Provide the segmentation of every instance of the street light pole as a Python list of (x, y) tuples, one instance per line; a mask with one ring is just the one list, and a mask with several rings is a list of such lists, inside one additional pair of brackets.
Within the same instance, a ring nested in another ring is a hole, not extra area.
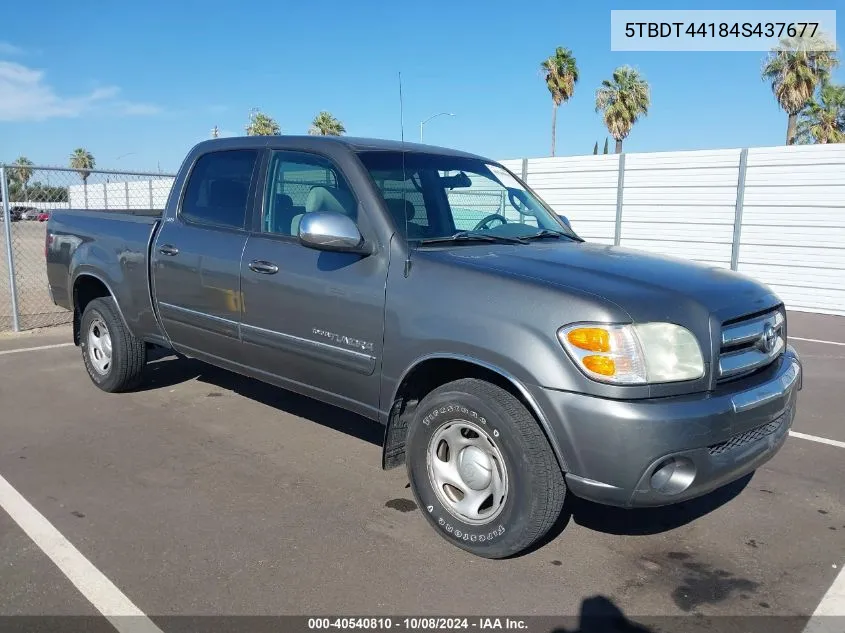
[(136, 154), (136, 152), (129, 152), (118, 156), (115, 158), (115, 162), (116, 162), (123, 158), (127, 156)]
[(428, 122), (437, 117), (444, 115), (451, 116), (455, 116), (455, 113), (446, 112), (442, 112), (431, 116), (431, 117), (420, 122), (420, 142), (423, 143), (424, 129), (424, 125)]
[[(130, 155), (136, 154), (136, 152), (129, 152), (124, 154), (123, 154), (116, 157), (114, 162), (117, 163), (120, 159)], [(110, 176), (106, 176), (106, 183), (110, 183)]]

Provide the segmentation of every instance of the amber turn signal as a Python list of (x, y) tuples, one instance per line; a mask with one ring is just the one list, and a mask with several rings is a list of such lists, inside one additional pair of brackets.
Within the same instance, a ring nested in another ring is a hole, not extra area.
[(570, 344), (578, 348), (589, 351), (598, 352), (611, 352), (609, 332), (602, 328), (586, 327), (574, 329), (567, 333), (567, 338)]
[(583, 366), (589, 370), (597, 374), (607, 376), (613, 376), (616, 372), (616, 367), (613, 359), (605, 356), (589, 355), (581, 359)]

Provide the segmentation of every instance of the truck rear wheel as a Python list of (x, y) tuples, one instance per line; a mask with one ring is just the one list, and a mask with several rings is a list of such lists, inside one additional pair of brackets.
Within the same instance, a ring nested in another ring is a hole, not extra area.
[(546, 438), (535, 419), (517, 398), (498, 386), (474, 378), (454, 381), (436, 388), (422, 400), (409, 429), (406, 446), (407, 470), (412, 490), (424, 516), (440, 535), (458, 547), (485, 558), (504, 558), (522, 552), (544, 536), (561, 514), (566, 490), (563, 475)]
[(117, 392), (130, 390), (136, 387), (140, 382), (146, 359), (145, 344), (133, 336), (125, 326), (118, 312), (113, 297), (92, 299), (87, 305), (83, 313), (80, 324), (80, 346), (85, 367), (91, 379), (97, 387), (107, 392)]

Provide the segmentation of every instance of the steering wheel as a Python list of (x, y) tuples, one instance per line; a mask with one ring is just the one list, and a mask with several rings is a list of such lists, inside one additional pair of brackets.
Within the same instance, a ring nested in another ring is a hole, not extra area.
[(478, 222), (475, 226), (473, 230), (477, 231), (483, 229), (489, 229), (488, 224), (493, 221), (498, 219), (503, 224), (507, 224), (507, 219), (503, 215), (496, 213), (487, 216)]

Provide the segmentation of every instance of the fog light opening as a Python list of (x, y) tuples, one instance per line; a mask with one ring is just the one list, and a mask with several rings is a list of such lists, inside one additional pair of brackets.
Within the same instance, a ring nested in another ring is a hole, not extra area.
[(659, 463), (654, 470), (650, 479), (650, 485), (656, 492), (666, 495), (676, 495), (687, 489), (692, 483), (695, 477), (695, 467), (692, 461), (684, 457), (671, 457)]

